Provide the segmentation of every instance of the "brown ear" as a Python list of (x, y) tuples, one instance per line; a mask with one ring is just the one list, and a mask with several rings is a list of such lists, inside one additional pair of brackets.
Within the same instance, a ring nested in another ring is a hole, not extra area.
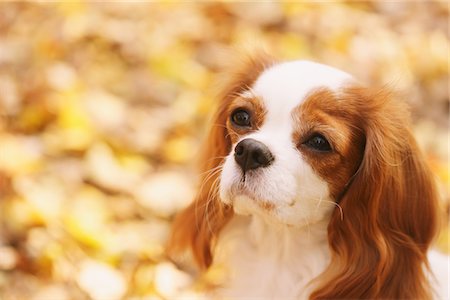
[(260, 52), (252, 55), (240, 55), (233, 58), (229, 69), (222, 80), (222, 88), (219, 96), (220, 102), (212, 123), (210, 131), (203, 149), (204, 152), (200, 167), (201, 177), (200, 187), (192, 204), (179, 214), (174, 221), (172, 234), (168, 244), (168, 253), (172, 256), (190, 249), (199, 267), (206, 268), (212, 263), (212, 246), (217, 235), (232, 216), (232, 211), (229, 207), (225, 207), (218, 197), (219, 177), (224, 159), (231, 151), (231, 142), (226, 127), (226, 121), (228, 117), (228, 105), (234, 97), (250, 87), (264, 69), (272, 64), (274, 60), (266, 54)]
[(322, 277), (324, 284), (311, 295), (311, 299), (351, 298), (429, 299), (431, 294), (424, 272), (424, 266), (427, 266), (426, 253), (436, 231), (437, 223), (437, 197), (432, 176), (424, 160), (408, 127), (408, 112), (404, 105), (395, 100), (390, 94), (383, 92), (374, 93), (362, 88), (349, 90), (348, 95), (358, 108), (358, 126), (365, 136), (364, 156), (360, 167), (353, 179), (352, 183), (339, 203), (343, 211), (343, 220), (338, 210), (334, 212), (329, 227), (329, 240), (332, 257), (331, 263)]

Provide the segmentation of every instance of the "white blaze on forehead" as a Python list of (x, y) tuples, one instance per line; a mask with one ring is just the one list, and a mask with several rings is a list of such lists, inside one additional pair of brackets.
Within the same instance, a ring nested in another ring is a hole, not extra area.
[(293, 61), (275, 65), (264, 71), (253, 85), (252, 94), (261, 98), (265, 104), (269, 115), (275, 114), (284, 118), (288, 118), (291, 111), (304, 100), (308, 93), (317, 88), (323, 87), (328, 89), (335, 90), (341, 87), (347, 82), (352, 81), (352, 76), (342, 71), (332, 67), (309, 61)]
[[(246, 98), (256, 97), (263, 102), (266, 113), (262, 126), (256, 130), (240, 137), (240, 140), (247, 138), (252, 138), (265, 144), (269, 149), (275, 158), (273, 163), (266, 168), (260, 168), (242, 184), (242, 173), (234, 158), (234, 151), (230, 152), (225, 161), (221, 175), (220, 192), (222, 201), (232, 203), (236, 213), (254, 213), (259, 212), (252, 200), (262, 200), (274, 205), (275, 209), (269, 213), (270, 218), (274, 218), (285, 224), (303, 226), (303, 222), (312, 223), (323, 219), (334, 209), (333, 205), (320, 205), (322, 198), (324, 203), (333, 203), (329, 191), (328, 183), (317, 175), (312, 167), (299, 153), (292, 138), (293, 124), (292, 111), (305, 100), (309, 93), (319, 88), (325, 88), (336, 91), (354, 80), (349, 74), (331, 67), (308, 61), (295, 61), (275, 65), (264, 71), (249, 90), (242, 92), (240, 96)], [(246, 189), (250, 196), (239, 190), (242, 186)]]

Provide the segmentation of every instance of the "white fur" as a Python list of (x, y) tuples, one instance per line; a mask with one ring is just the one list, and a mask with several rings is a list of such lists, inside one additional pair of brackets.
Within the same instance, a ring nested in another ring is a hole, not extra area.
[(428, 252), (428, 258), (431, 268), (432, 273), (428, 276), (432, 284), (435, 299), (450, 299), (450, 257), (439, 252), (434, 250)]
[[(325, 87), (332, 90), (337, 90), (353, 79), (350, 75), (334, 68), (309, 61), (295, 61), (276, 65), (263, 72), (250, 90), (242, 95), (247, 97), (255, 96), (262, 100), (267, 111), (263, 126), (257, 131), (242, 137), (239, 141), (245, 138), (253, 138), (265, 144), (270, 150), (275, 158), (274, 162), (268, 167), (249, 172), (246, 177), (245, 184), (241, 183), (242, 179), (240, 170), (234, 159), (234, 151), (230, 153), (226, 159), (223, 168), (220, 187), (221, 199), (227, 203), (232, 203), (236, 213), (248, 213), (256, 210), (261, 211), (258, 201), (263, 201), (275, 205), (275, 209), (269, 213), (262, 212), (263, 216), (277, 220), (283, 224), (287, 224), (299, 227), (322, 220), (331, 212), (334, 205), (329, 196), (328, 186), (325, 181), (318, 177), (309, 165), (303, 160), (292, 139), (293, 128), (292, 111), (305, 100), (308, 94), (316, 88)], [(243, 201), (242, 194), (243, 190), (246, 196)]]
[[(308, 297), (312, 287), (309, 283), (324, 270), (329, 260), (329, 254), (326, 237), (328, 217), (335, 205), (330, 197), (327, 183), (317, 175), (301, 155), (292, 139), (293, 129), (292, 111), (305, 100), (308, 94), (316, 88), (324, 87), (336, 91), (352, 79), (350, 75), (330, 67), (307, 61), (297, 61), (277, 65), (263, 72), (249, 92), (243, 93), (244, 97), (257, 97), (263, 101), (267, 114), (262, 126), (259, 130), (240, 138), (253, 138), (265, 144), (276, 158), (270, 166), (251, 171), (247, 175), (243, 184), (241, 172), (234, 159), (234, 150), (229, 154), (225, 161), (222, 172), (220, 186), (221, 200), (232, 205), (237, 214), (222, 232), (216, 248), (214, 263), (226, 266), (230, 272), (227, 284), (214, 296), (277, 299), (302, 299)], [(275, 209), (268, 211), (261, 207), (261, 201), (273, 204)]]
[(226, 283), (222, 288), (215, 291), (213, 298), (226, 299), (307, 299), (314, 285), (307, 286), (313, 278), (319, 275), (329, 262), (329, 253), (328, 248), (323, 246), (327, 244), (327, 237), (326, 222), (319, 223), (299, 229), (273, 224), (269, 224), (259, 216), (236, 216), (226, 227), (222, 233), (215, 255), (215, 264), (226, 267), (228, 271)]
[[(220, 234), (214, 255), (214, 264), (223, 265), (228, 271), (229, 276), (226, 284), (215, 293), (214, 298), (276, 299), (307, 299), (313, 288), (312, 280), (323, 272), (329, 261), (329, 254), (327, 238), (327, 224), (335, 204), (330, 197), (327, 183), (315, 173), (296, 148), (296, 141), (292, 141), (293, 123), (291, 114), (294, 108), (302, 103), (310, 92), (317, 88), (324, 87), (336, 91), (354, 79), (348, 74), (330, 67), (308, 61), (297, 61), (276, 65), (264, 71), (249, 91), (243, 93), (244, 98), (256, 96), (264, 102), (267, 112), (264, 122), (260, 129), (240, 138), (253, 138), (265, 144), (276, 158), (270, 166), (248, 171), (244, 183), (242, 173), (234, 159), (234, 150), (229, 154), (224, 163), (220, 181), (220, 197), (225, 203), (232, 204), (236, 214)], [(264, 208), (263, 202), (273, 205), (273, 209), (269, 210)]]
[(293, 61), (279, 64), (265, 70), (257, 80), (252, 88), (252, 92), (258, 96), (262, 97), (267, 109), (269, 113), (269, 122), (289, 119), (290, 113), (292, 109), (302, 103), (305, 99), (307, 95), (315, 89), (323, 87), (333, 90), (337, 90), (346, 84), (354, 81), (351, 75), (332, 67), (309, 61)]

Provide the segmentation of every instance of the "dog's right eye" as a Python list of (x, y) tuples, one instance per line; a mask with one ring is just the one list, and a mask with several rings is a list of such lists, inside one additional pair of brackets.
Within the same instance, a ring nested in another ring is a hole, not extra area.
[(328, 152), (332, 151), (331, 145), (328, 141), (323, 135), (319, 134), (316, 134), (311, 137), (305, 142), (303, 144), (312, 149), (319, 152)]
[(237, 109), (239, 110), (234, 111), (231, 116), (231, 120), (233, 123), (234, 124), (241, 127), (250, 127), (251, 125), (251, 120), (250, 115), (247, 111), (242, 109)]

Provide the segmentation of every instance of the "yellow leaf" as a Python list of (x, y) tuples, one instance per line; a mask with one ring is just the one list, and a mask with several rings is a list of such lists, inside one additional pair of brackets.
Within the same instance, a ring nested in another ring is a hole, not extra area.
[(450, 232), (448, 227), (441, 231), (437, 240), (437, 246), (444, 252), (448, 254), (450, 254)]
[(175, 163), (183, 163), (193, 158), (195, 149), (196, 149), (193, 139), (189, 137), (177, 137), (172, 139), (167, 142), (164, 148), (164, 156), (167, 161)]
[(84, 1), (76, 0), (73, 0), (69, 1), (61, 1), (57, 6), (57, 7), (62, 14), (63, 15), (67, 17), (75, 14), (79, 14), (85, 12), (86, 10), (86, 2)]
[(38, 170), (42, 165), (42, 155), (39, 143), (39, 141), (33, 138), (22, 137), (10, 135), (0, 136), (0, 142), (1, 146), (0, 151), (0, 170), (5, 172), (7, 175), (17, 176), (31, 173)]
[(14, 197), (14, 198), (7, 200), (4, 214), (8, 216), (7, 221), (8, 225), (14, 230), (19, 231), (29, 226), (37, 224), (41, 224), (43, 221), (40, 214), (35, 211), (32, 206), (23, 199), (18, 197)]
[(60, 101), (59, 106), (57, 128), (54, 133), (61, 149), (66, 150), (76, 150), (74, 151), (84, 150), (95, 140), (96, 134), (93, 126), (90, 121), (86, 112), (82, 106), (80, 101), (81, 95), (80, 89), (76, 87), (63, 92), (60, 97), (66, 101)]
[(306, 41), (301, 35), (291, 33), (287, 33), (279, 36), (278, 40), (276, 44), (277, 46), (277, 50), (282, 57), (289, 59), (298, 59), (298, 57), (310, 57), (310, 50)]
[(113, 300), (118, 299), (122, 299), (127, 289), (125, 278), (122, 273), (108, 265), (107, 264), (92, 260), (87, 260), (82, 262), (80, 269), (80, 272), (77, 277), (77, 282), (82, 289), (94, 300), (101, 300), (108, 299)]
[(81, 192), (72, 199), (72, 205), (68, 211), (64, 220), (66, 227), (70, 234), (80, 242), (94, 248), (98, 248), (108, 242), (109, 236), (106, 224), (110, 216), (103, 200), (103, 195), (98, 191), (92, 188), (84, 187)]

